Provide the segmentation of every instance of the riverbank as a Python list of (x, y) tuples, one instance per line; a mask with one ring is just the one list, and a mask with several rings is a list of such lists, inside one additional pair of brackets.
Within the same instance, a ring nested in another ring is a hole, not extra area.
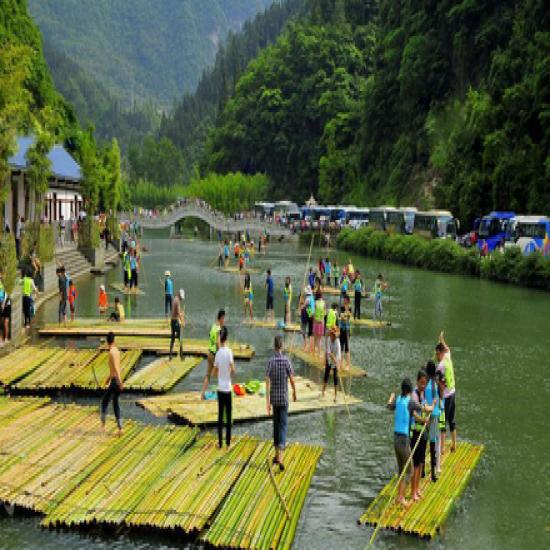
[(526, 287), (550, 291), (550, 258), (544, 258), (540, 253), (533, 253), (525, 257), (518, 248), (509, 248), (503, 253), (496, 252), (488, 256), (482, 257), (476, 248), (467, 249), (450, 240), (430, 240), (414, 235), (389, 234), (369, 228), (362, 228), (358, 230), (343, 229), (336, 239), (337, 248), (370, 257), (434, 271), (481, 278)]

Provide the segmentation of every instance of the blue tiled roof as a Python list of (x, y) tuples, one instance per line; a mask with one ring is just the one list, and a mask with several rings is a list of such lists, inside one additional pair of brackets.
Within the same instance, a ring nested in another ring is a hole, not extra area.
[[(51, 167), (52, 175), (61, 179), (65, 179), (73, 181), (80, 181), (82, 176), (80, 167), (62, 145), (54, 145), (47, 156), (51, 162)], [(9, 158), (9, 165), (14, 168), (21, 169), (27, 168), (27, 164), (26, 154), (28, 150), (34, 142), (34, 137), (30, 136), (22, 136), (17, 138), (17, 151), (13, 156)]]

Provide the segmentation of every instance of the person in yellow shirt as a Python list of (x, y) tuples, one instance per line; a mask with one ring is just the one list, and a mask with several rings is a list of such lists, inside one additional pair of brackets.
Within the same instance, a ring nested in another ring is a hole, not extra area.
[(115, 297), (114, 309), (115, 310), (111, 313), (109, 321), (119, 322), (123, 322), (125, 319), (125, 311), (123, 306), (118, 297)]

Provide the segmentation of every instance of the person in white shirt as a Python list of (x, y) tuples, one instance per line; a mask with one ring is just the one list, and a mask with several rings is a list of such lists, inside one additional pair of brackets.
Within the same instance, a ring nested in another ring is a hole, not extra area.
[(217, 393), (218, 401), (218, 432), (219, 448), (223, 448), (223, 433), (224, 413), (225, 411), (226, 429), (226, 446), (230, 448), (231, 438), (232, 410), (232, 377), (235, 373), (233, 354), (231, 350), (227, 347), (228, 329), (223, 325), (220, 330), (220, 346), (215, 356), (213, 374), (218, 377), (218, 389)]

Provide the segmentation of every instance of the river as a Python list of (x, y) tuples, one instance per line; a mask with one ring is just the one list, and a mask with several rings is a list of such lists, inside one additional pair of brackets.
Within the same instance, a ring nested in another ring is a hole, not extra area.
[[(351, 255), (353, 262), (370, 283), (379, 271), (392, 282), (391, 305), (392, 327), (384, 330), (354, 329), (352, 336), (353, 362), (368, 369), (368, 378), (353, 381), (352, 393), (365, 403), (350, 409), (351, 417), (342, 409), (290, 417), (288, 439), (324, 445), (325, 449), (306, 500), (294, 545), (296, 549), (364, 548), (373, 529), (357, 525), (357, 519), (395, 471), (391, 415), (383, 405), (405, 374), (414, 380), (417, 371), (430, 357), (440, 329), (444, 329), (453, 353), (457, 383), (457, 417), (459, 438), (485, 444), (485, 454), (471, 481), (434, 545), (438, 548), (539, 548), (550, 545), (550, 442), (548, 425), (550, 398), (549, 294), (472, 279), (417, 270)], [(205, 242), (161, 239), (145, 239), (149, 252), (143, 259), (142, 283), (147, 296), (125, 298), (128, 316), (163, 315), (163, 291), (160, 281), (166, 268), (172, 271), (177, 287), (185, 287), (189, 335), (205, 338), (218, 308), (225, 306), (230, 337), (253, 344), (258, 354), (251, 363), (237, 363), (238, 379), (262, 378), (275, 332), (241, 326), (242, 305), (236, 276), (212, 270), (218, 247)], [(38, 518), (16, 516), (0, 518), (0, 548), (40, 547), (45, 550), (60, 548), (183, 548), (186, 544), (170, 538), (127, 534), (40, 530)], [(282, 317), (282, 286), (285, 275), (290, 275), (297, 290), (304, 273), (307, 251), (303, 246), (274, 244), (266, 257), (256, 257), (254, 264), (262, 269), (272, 268), (276, 285), (276, 314)], [(118, 267), (104, 276), (79, 281), (78, 312), (83, 315), (94, 315), (99, 284), (121, 279)], [(380, 531), (376, 548), (424, 548), (428, 543), (411, 537)], [(270, 422), (237, 425), (235, 432), (271, 437)], [(123, 416), (154, 422), (153, 418), (135, 406), (133, 397), (123, 398)], [(253, 276), (256, 316), (262, 316), (265, 299), (262, 274)], [(178, 389), (199, 389), (204, 371), (203, 363), (178, 385)], [(297, 373), (319, 381), (321, 372), (294, 361)], [(55, 299), (41, 309), (38, 320), (56, 320)], [(350, 254), (330, 251), (342, 263)], [(369, 302), (362, 307), (370, 314)], [(78, 399), (88, 404), (94, 400)], [(320, 251), (314, 250), (315, 261)]]

